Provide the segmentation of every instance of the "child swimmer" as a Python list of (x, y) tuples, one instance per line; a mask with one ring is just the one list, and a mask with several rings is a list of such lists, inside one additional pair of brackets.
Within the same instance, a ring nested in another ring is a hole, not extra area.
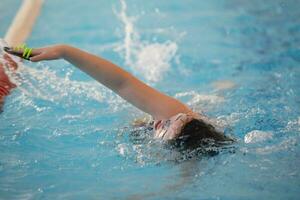
[(160, 92), (144, 83), (126, 71), (109, 61), (74, 47), (67, 45), (60, 44), (41, 48), (30, 49), (25, 52), (21, 49), (10, 48), (6, 47), (4, 51), (21, 57), (25, 55), (27, 59), (33, 62), (48, 60), (64, 59), (92, 77), (116, 93), (121, 97), (136, 107), (152, 116), (154, 120), (153, 126), (154, 134), (154, 138), (166, 141), (173, 141), (179, 139), (189, 146), (193, 145), (205, 144), (207, 140), (212, 140), (218, 143), (221, 142), (230, 142), (234, 141), (215, 129), (208, 121), (205, 116), (192, 111), (191, 109), (181, 102)]

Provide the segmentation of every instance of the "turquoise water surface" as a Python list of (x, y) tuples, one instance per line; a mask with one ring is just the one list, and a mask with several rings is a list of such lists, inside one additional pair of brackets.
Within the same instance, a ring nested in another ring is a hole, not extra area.
[[(60, 43), (71, 44), (111, 60), (152, 86), (186, 103), (194, 109), (211, 117), (215, 124), (237, 139), (234, 151), (223, 151), (212, 157), (182, 155), (151, 139), (151, 133), (142, 133), (138, 136), (132, 136), (130, 125), (133, 120), (146, 115), (133, 107), (74, 67), (63, 61), (37, 63), (23, 62), (14, 81), (19, 85), (6, 100), (4, 112), (0, 114), (0, 199), (298, 199), (300, 188), (300, 144), (300, 2), (296, 0), (239, 1), (235, 0), (219, 1), (180, 0), (164, 1), (110, 0), (70, 1), (51, 0), (45, 2), (40, 16), (27, 43), (31, 47)], [(2, 38), (22, 1), (0, 0), (0, 33)], [(228, 89), (221, 89), (215, 86), (225, 82), (235, 86)]]

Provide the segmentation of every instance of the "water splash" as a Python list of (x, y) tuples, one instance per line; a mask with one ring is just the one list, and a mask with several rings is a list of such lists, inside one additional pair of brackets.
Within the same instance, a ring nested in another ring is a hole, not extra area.
[(298, 117), (298, 118), (287, 122), (286, 131), (294, 131), (300, 133), (300, 117)]
[(247, 133), (244, 137), (244, 142), (247, 143), (253, 143), (260, 142), (272, 139), (273, 137), (273, 133), (264, 131), (257, 130), (253, 130), (253, 131)]
[(156, 82), (162, 80), (163, 76), (170, 68), (170, 63), (175, 56), (178, 49), (178, 47), (176, 43), (172, 41), (167, 41), (163, 43), (159, 43), (157, 42), (153, 43), (146, 41), (140, 39), (140, 35), (136, 29), (134, 25), (136, 18), (128, 16), (127, 11), (127, 5), (125, 0), (120, 0), (121, 6), (120, 12), (115, 12), (118, 17), (124, 25), (124, 39), (122, 44), (115, 48), (115, 50), (123, 55), (125, 60), (125, 64), (129, 66), (133, 70), (135, 74), (140, 75), (144, 78), (149, 82)]
[(269, 154), (282, 151), (289, 150), (293, 149), (298, 143), (298, 138), (288, 138), (276, 144), (272, 145), (267, 145), (263, 147), (259, 147), (255, 149), (257, 154)]
[(33, 107), (37, 112), (43, 111), (46, 108), (41, 108), (34, 104), (34, 99), (41, 100), (53, 103), (57, 105), (62, 105), (71, 107), (78, 104), (81, 105), (88, 101), (106, 105), (109, 101), (108, 108), (111, 112), (117, 112), (129, 106), (124, 100), (114, 93), (95, 81), (81, 81), (71, 80), (67, 74), (61, 77), (56, 74), (55, 71), (51, 70), (46, 66), (42, 66), (43, 69), (33, 68), (24, 64), (25, 63), (18, 62), (19, 69), (15, 74), (8, 73), (12, 82), (18, 86), (16, 90), (21, 93), (13, 99), (13, 102), (19, 102), (20, 105)]
[[(214, 108), (225, 101), (224, 97), (220, 96), (216, 94), (202, 94), (192, 90), (193, 91), (185, 92), (180, 92), (175, 94), (175, 98), (177, 98), (185, 102), (187, 102), (186, 104), (191, 108), (196, 111), (201, 113), (202, 112), (207, 112)], [(213, 121), (212, 119), (208, 121)]]

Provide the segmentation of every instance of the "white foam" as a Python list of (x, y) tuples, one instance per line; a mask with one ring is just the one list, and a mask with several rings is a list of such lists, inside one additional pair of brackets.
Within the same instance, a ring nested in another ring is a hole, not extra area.
[(171, 61), (175, 55), (177, 50), (177, 44), (172, 42), (168, 41), (163, 44), (157, 43), (146, 45), (137, 53), (137, 58), (135, 64), (137, 70), (142, 71), (144, 75), (147, 75), (146, 78), (149, 81), (156, 82), (162, 79), (163, 78), (163, 74), (169, 70)]
[(124, 158), (128, 153), (129, 155), (129, 149), (127, 144), (123, 143), (119, 144), (118, 144), (116, 148), (117, 152), (118, 150), (119, 155), (123, 156)]
[(238, 122), (242, 118), (242, 114), (238, 112), (234, 112), (229, 115), (222, 115), (217, 117), (217, 121), (219, 125), (219, 126), (224, 127), (232, 126)]
[(298, 118), (294, 120), (288, 121), (286, 128), (286, 131), (296, 131), (300, 132), (300, 117), (298, 117)]
[(285, 150), (290, 149), (297, 145), (297, 143), (298, 143), (296, 138), (288, 138), (279, 143), (274, 145), (266, 146), (260, 148), (256, 148), (256, 153), (261, 154), (268, 154), (280, 151), (284, 151)]
[(118, 17), (124, 25), (124, 38), (123, 43), (118, 46), (115, 50), (123, 55), (125, 60), (125, 64), (131, 68), (135, 74), (143, 76), (148, 82), (156, 82), (162, 79), (164, 73), (170, 69), (170, 63), (175, 56), (177, 51), (178, 47), (176, 43), (170, 40), (162, 43), (157, 43), (159, 42), (152, 43), (148, 41), (142, 41), (139, 34), (134, 25), (135, 17), (131, 17), (127, 15), (127, 5), (125, 0), (120, 0), (121, 6), (120, 12), (116, 13)]
[(264, 141), (269, 140), (273, 138), (273, 136), (272, 132), (267, 132), (258, 130), (254, 130), (249, 132), (244, 136), (244, 142), (247, 143), (255, 143)]
[(212, 94), (201, 94), (194, 91), (190, 91), (188, 92), (184, 92), (178, 93), (174, 96), (177, 98), (188, 97), (189, 99), (187, 103), (189, 105), (193, 106), (199, 104), (216, 104), (224, 102), (224, 97)]
[[(123, 109), (129, 106), (129, 104), (124, 103), (125, 101), (111, 91), (95, 81), (78, 81), (69, 79), (69, 75), (67, 72), (66, 76), (61, 77), (47, 67), (42, 64), (41, 69), (33, 68), (29, 66), (25, 66), (23, 63), (19, 63), (18, 76), (15, 77), (16, 83), (18, 86), (17, 90), (21, 92), (14, 100), (19, 102), (26, 106), (30, 106), (34, 108), (38, 111), (43, 111), (32, 102), (35, 98), (59, 104), (69, 105), (70, 106), (78, 104), (84, 104), (84, 100), (93, 100), (100, 103), (105, 103), (109, 102), (109, 108), (111, 112), (115, 112)], [(75, 101), (77, 97), (80, 101)]]

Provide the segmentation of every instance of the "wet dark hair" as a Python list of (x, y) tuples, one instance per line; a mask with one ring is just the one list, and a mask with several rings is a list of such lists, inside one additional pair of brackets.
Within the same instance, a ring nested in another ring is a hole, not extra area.
[(178, 148), (178, 147), (182, 149), (189, 150), (200, 149), (203, 151), (207, 152), (212, 151), (210, 150), (215, 151), (216, 148), (230, 144), (231, 144), (235, 141), (234, 139), (224, 135), (223, 133), (219, 131), (212, 125), (202, 120), (197, 119), (193, 119), (193, 120), (186, 124), (183, 128), (179, 137), (171, 142), (171, 144)]

